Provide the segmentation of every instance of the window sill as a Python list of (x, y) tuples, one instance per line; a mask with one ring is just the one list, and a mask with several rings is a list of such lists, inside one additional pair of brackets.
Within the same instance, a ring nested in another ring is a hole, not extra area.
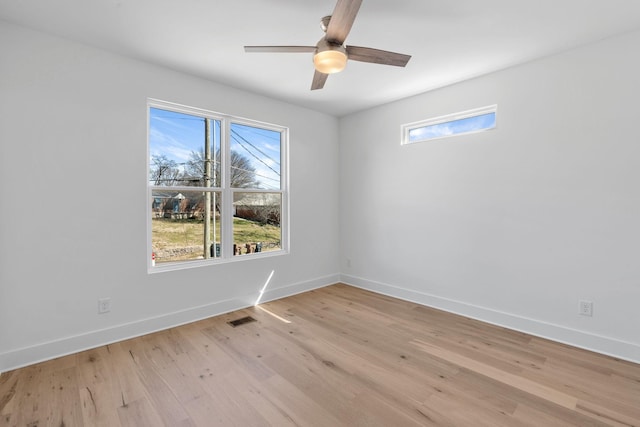
[(150, 263), (147, 267), (147, 274), (153, 274), (174, 271), (194, 268), (207, 267), (231, 263), (269, 258), (279, 256), (288, 255), (290, 251), (281, 250), (275, 251), (263, 252), (259, 254), (240, 255), (229, 258), (221, 258), (194, 260), (179, 262), (172, 262), (154, 265), (153, 267)]

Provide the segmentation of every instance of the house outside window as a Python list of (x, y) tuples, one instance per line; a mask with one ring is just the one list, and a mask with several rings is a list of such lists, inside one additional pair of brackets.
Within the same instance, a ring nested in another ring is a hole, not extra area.
[(148, 203), (150, 214), (148, 218), (148, 269), (152, 272), (288, 253), (288, 220), (287, 161), (288, 128), (154, 100), (148, 100)]

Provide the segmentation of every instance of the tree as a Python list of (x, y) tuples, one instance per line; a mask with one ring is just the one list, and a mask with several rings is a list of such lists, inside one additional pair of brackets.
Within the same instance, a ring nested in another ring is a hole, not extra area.
[[(190, 159), (186, 162), (185, 166), (184, 179), (189, 182), (185, 185), (200, 186), (204, 186), (204, 172), (205, 158), (204, 151), (192, 151), (190, 155)], [(210, 184), (213, 186), (217, 186), (217, 183), (215, 181)], [(217, 170), (217, 166), (215, 163), (213, 169)]]
[(239, 203), (237, 214), (238, 216), (258, 222), (264, 225), (269, 224), (280, 226), (281, 212), (280, 213), (281, 202), (280, 195), (272, 193), (245, 193), (243, 198), (238, 201)]
[[(240, 154), (235, 151), (231, 151), (230, 156), (231, 166), (230, 170), (231, 182), (231, 187), (236, 188), (255, 188), (258, 183), (255, 177), (255, 169), (248, 158)], [(203, 181), (205, 160), (204, 151), (192, 151), (189, 161), (185, 164), (185, 171), (181, 179), (188, 182), (184, 185), (203, 186)], [(216, 150), (213, 166), (213, 179), (212, 186), (216, 187), (220, 187), (221, 179), (221, 175), (220, 159), (221, 155), (220, 150)]]
[(152, 158), (152, 162), (149, 179), (154, 182), (154, 185), (159, 186), (170, 186), (174, 185), (181, 175), (180, 171), (175, 161), (167, 158), (165, 154), (160, 156), (154, 155)]
[[(240, 154), (235, 151), (231, 151), (230, 156), (230, 163), (231, 187), (236, 188), (255, 188), (258, 184), (255, 173), (255, 169), (248, 158)], [(217, 157), (219, 159), (218, 154)]]

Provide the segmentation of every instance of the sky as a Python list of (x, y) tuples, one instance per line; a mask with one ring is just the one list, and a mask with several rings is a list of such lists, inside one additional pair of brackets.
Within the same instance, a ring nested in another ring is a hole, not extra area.
[(475, 132), (494, 128), (496, 123), (496, 113), (492, 112), (471, 117), (420, 127), (409, 130), (409, 143), (455, 135), (459, 134)]
[[(165, 155), (169, 160), (173, 160), (181, 167), (190, 160), (192, 152), (204, 152), (205, 134), (204, 118), (192, 115), (154, 108), (150, 108), (149, 139), (149, 162), (151, 166), (153, 156)], [(268, 189), (280, 189), (280, 158), (281, 136), (280, 132), (231, 122), (230, 149), (247, 158), (255, 170), (255, 178), (260, 183), (259, 188)], [(216, 119), (213, 123), (213, 134), (214, 152), (220, 148), (220, 132), (221, 122)]]

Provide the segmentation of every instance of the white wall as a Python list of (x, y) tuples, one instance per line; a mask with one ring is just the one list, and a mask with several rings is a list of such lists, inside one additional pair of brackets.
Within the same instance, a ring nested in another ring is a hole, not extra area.
[[(47, 358), (204, 317), (251, 304), (272, 269), (276, 271), (267, 298), (275, 298), (337, 281), (340, 277), (349, 283), (640, 362), (639, 311), (635, 309), (640, 299), (640, 218), (638, 118), (640, 33), (634, 33), (337, 120), (331, 117), (0, 22), (0, 287), (0, 372)], [(152, 275), (146, 274), (146, 102), (147, 96), (291, 127), (291, 255)], [(499, 104), (498, 129), (491, 132), (400, 147), (400, 124), (495, 103)], [(577, 302), (582, 298), (594, 301), (594, 317), (577, 316)], [(112, 297), (112, 313), (97, 315), (97, 297)]]
[[(275, 273), (265, 298), (275, 298), (338, 281), (338, 181), (337, 156), (338, 119), (276, 101), (0, 22), (0, 295), (0, 372), (48, 358), (252, 304), (272, 269)], [(165, 100), (290, 127), (291, 255), (150, 275), (146, 271), (146, 97)], [(112, 313), (97, 315), (97, 298), (112, 297)]]
[[(343, 118), (340, 131), (341, 235), (343, 281), (359, 286), (640, 362), (640, 133), (640, 119), (640, 33), (636, 32)], [(498, 104), (498, 128), (488, 132), (406, 146), (400, 146), (400, 124), (493, 104)], [(577, 315), (579, 298), (594, 301), (593, 318)]]

